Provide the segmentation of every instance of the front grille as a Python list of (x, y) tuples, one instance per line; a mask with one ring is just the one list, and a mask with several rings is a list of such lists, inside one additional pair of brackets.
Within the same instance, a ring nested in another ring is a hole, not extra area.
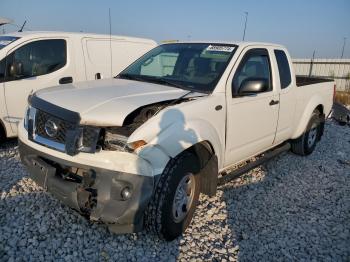
[[(34, 140), (41, 144), (54, 148), (58, 150), (63, 151), (71, 155), (78, 153), (79, 151), (83, 152), (94, 153), (96, 150), (97, 141), (99, 137), (100, 129), (95, 127), (89, 126), (81, 126), (62, 119), (40, 110), (37, 110), (35, 117)], [(46, 126), (49, 121), (53, 122), (57, 128), (55, 135), (49, 135), (45, 126)], [(43, 142), (40, 138), (44, 138), (47, 142)], [(55, 142), (57, 144), (52, 144), (51, 142)]]
[[(36, 134), (53, 141), (58, 143), (65, 144), (66, 140), (66, 134), (68, 130), (73, 130), (75, 129), (75, 125), (70, 123), (67, 121), (60, 119), (49, 114), (43, 111), (38, 110), (35, 119), (35, 124)], [(58, 127), (57, 134), (53, 136), (49, 136), (46, 131), (45, 129), (45, 125), (49, 120), (53, 121), (57, 126)]]

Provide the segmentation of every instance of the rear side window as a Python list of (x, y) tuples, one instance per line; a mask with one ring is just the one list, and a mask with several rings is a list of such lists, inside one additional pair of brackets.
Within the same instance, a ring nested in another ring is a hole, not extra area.
[(67, 60), (66, 55), (66, 41), (62, 39), (57, 39), (53, 40), (41, 40), (29, 43), (19, 48), (12, 53), (7, 57), (6, 70), (7, 68), (6, 77), (8, 81), (32, 77), (49, 74), (60, 69), (65, 66)]
[(280, 50), (274, 50), (278, 66), (279, 73), (280, 79), (281, 89), (283, 89), (289, 86), (291, 82), (291, 73), (287, 57), (284, 51)]

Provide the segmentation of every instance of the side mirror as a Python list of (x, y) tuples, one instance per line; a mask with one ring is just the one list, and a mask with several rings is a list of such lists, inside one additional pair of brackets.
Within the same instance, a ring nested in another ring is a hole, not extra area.
[(269, 87), (268, 79), (264, 78), (248, 78), (243, 81), (242, 82), (238, 91), (238, 95), (241, 96), (254, 94), (263, 92), (268, 91)]
[(23, 66), (21, 62), (15, 62), (11, 64), (9, 70), (9, 76), (12, 77), (18, 77), (22, 75), (23, 73)]

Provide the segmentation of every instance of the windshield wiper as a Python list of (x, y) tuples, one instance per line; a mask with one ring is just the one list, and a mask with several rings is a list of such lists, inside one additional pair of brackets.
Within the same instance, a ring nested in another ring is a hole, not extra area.
[(140, 76), (139, 75), (127, 74), (121, 74), (116, 77), (119, 78), (133, 80), (145, 82), (151, 82), (155, 83), (164, 84), (178, 88), (182, 89), (189, 90), (189, 88), (183, 85), (181, 85), (172, 81), (167, 80), (163, 78), (156, 77), (144, 75)]
[(121, 74), (116, 77), (117, 78), (132, 80), (141, 81), (145, 81), (144, 78), (140, 77), (136, 75), (128, 74)]
[(182, 89), (189, 90), (189, 87), (173, 82), (163, 78), (158, 78), (152, 77), (151, 80), (153, 80), (157, 82), (157, 83), (161, 83), (171, 86)]

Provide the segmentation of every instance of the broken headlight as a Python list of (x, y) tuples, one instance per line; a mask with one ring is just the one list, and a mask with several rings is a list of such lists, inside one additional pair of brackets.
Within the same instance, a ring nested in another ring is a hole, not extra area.
[(103, 148), (104, 150), (119, 151), (128, 152), (132, 152), (136, 149), (144, 145), (146, 145), (146, 142), (142, 140), (135, 141), (131, 143), (127, 143), (129, 137), (133, 131), (130, 127), (114, 127), (112, 128), (106, 128), (105, 131)]

